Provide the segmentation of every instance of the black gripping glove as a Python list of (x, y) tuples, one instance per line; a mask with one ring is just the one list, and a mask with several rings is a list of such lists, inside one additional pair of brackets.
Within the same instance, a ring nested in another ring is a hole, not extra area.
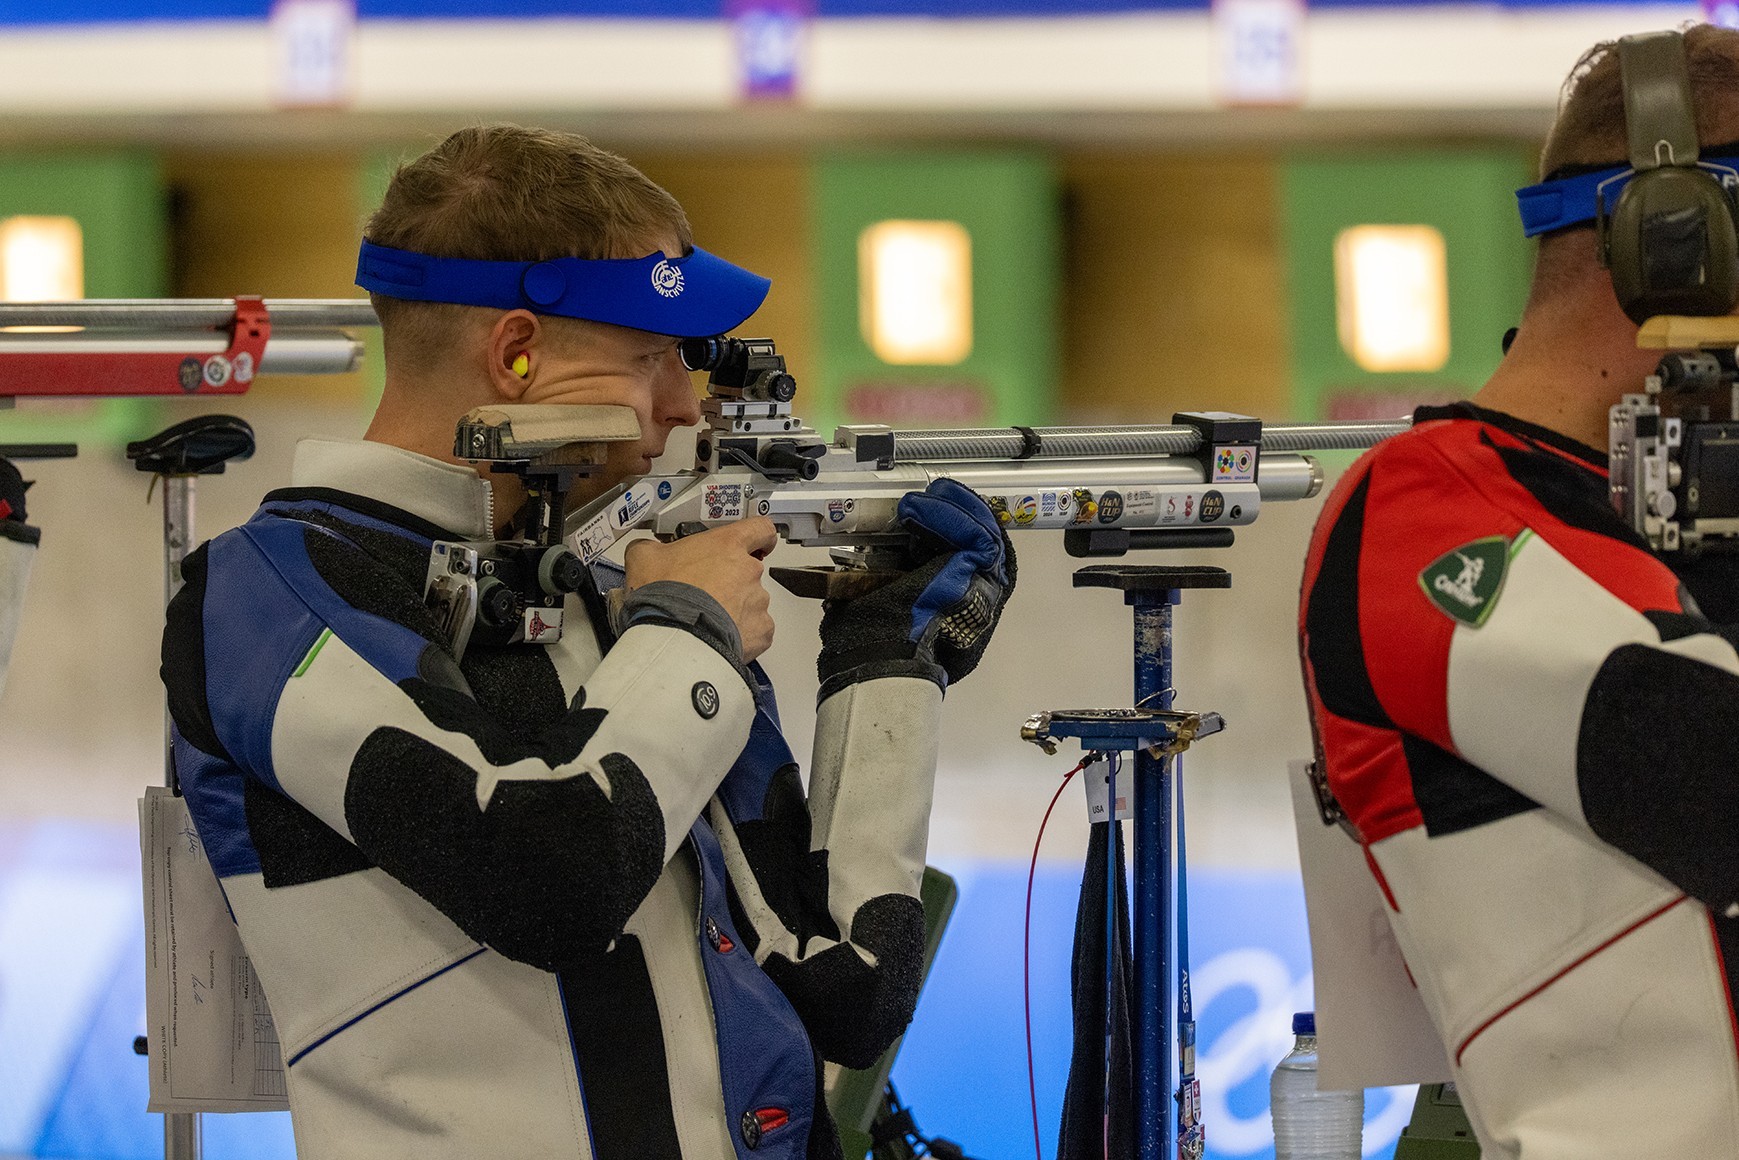
[(1012, 544), (990, 508), (973, 491), (950, 479), (938, 479), (923, 492), (907, 494), (898, 505), (898, 517), (912, 534), (909, 570), (897, 580), (854, 600), (827, 602), (821, 626), (822, 649), (818, 659), (821, 701), (848, 685), (872, 678), (900, 675), (924, 677), (944, 687), (968, 675), (978, 663), (1015, 585), (1016, 565)]
[(0, 457), (0, 535), (12, 540), (35, 545), (39, 540), (40, 532), (27, 523), (26, 501), (25, 494), (31, 484), (23, 479), (17, 467), (9, 460)]
[(9, 460), (0, 457), (0, 520), (12, 520), (21, 523), (27, 522), (25, 494), (30, 484), (24, 480), (17, 467)]

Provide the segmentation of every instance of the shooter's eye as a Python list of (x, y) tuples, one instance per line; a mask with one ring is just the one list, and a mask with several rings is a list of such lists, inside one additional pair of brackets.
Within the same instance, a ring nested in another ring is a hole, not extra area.
[(685, 367), (690, 371), (708, 371), (716, 369), (725, 348), (725, 341), (722, 335), (710, 338), (694, 338), (684, 339), (679, 345), (679, 351)]

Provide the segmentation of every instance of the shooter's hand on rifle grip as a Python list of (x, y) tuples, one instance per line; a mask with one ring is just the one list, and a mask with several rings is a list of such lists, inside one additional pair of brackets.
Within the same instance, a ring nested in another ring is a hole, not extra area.
[(769, 596), (764, 585), (764, 557), (774, 549), (778, 540), (772, 521), (756, 516), (666, 543), (649, 540), (637, 541), (629, 547), (625, 558), (627, 586), (634, 588), (657, 581), (672, 581), (691, 585), (716, 600), (735, 624), (742, 639), (742, 659), (746, 664), (765, 652), (772, 642), (774, 626), (769, 611)]
[(898, 579), (853, 601), (829, 601), (821, 625), (822, 649), (818, 662), (822, 698), (856, 681), (895, 675), (921, 676), (945, 686), (966, 676), (977, 665), (1014, 587), (1016, 567), (1012, 545), (991, 509), (969, 489), (947, 478), (933, 481), (924, 492), (908, 494), (899, 502), (899, 517), (912, 535), (912, 568)]

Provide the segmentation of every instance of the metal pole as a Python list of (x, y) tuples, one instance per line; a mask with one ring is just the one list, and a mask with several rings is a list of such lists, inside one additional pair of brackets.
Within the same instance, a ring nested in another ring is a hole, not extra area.
[(164, 487), (164, 509), (165, 579), (166, 603), (178, 593), (184, 582), (181, 571), (183, 560), (190, 551), (194, 532), (195, 506), (194, 476), (162, 476)]
[(199, 1160), (202, 1147), (202, 1128), (200, 1116), (196, 1113), (165, 1113), (164, 1118), (164, 1154), (167, 1160)]
[[(194, 485), (196, 476), (162, 476), (166, 603), (183, 587), (182, 564), (192, 545), (194, 527)], [(164, 1160), (200, 1160), (202, 1145), (201, 1119), (198, 1113), (164, 1113)], [(173, 790), (177, 785), (173, 762), (169, 713), (165, 704), (165, 771), (164, 784)]]
[[(1133, 1062), (1136, 1147), (1138, 1160), (1163, 1160), (1171, 1147), (1169, 1046), (1172, 1034), (1168, 981), (1170, 977), (1171, 839), (1172, 794), (1170, 760), (1152, 757), (1145, 749), (1137, 749), (1134, 762), (1134, 861), (1133, 949), (1135, 981)], [(1179, 601), (1179, 589), (1126, 592), (1126, 600), (1134, 608), (1134, 670), (1136, 706), (1172, 707), (1172, 605)]]
[[(165, 555), (165, 606), (183, 586), (181, 569), (183, 560), (190, 550), (194, 524), (194, 476), (162, 476), (163, 492), (163, 528)], [(177, 788), (171, 741), (171, 719), (165, 702), (164, 723), (165, 770), (163, 784), (173, 790)]]

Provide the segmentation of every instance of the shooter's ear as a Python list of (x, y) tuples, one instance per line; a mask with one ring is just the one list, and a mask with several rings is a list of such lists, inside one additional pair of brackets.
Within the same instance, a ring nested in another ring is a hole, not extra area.
[(537, 315), (525, 310), (513, 310), (503, 314), (491, 328), (486, 351), (486, 372), (495, 394), (504, 402), (515, 402), (522, 398), (534, 375), (537, 361), (533, 352), (543, 330)]

